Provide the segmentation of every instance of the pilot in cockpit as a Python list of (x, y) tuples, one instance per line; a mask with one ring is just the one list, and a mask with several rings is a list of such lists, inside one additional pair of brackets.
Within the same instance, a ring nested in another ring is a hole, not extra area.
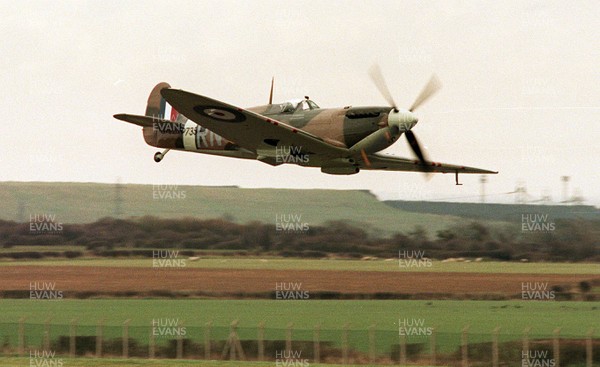
[(301, 111), (305, 111), (317, 109), (320, 107), (316, 103), (311, 100), (306, 95), (304, 99), (297, 99), (291, 100), (280, 105), (281, 107), (281, 113), (291, 113)]

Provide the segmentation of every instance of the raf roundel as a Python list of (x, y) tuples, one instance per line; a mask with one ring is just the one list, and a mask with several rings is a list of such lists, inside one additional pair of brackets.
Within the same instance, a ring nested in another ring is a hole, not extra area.
[(222, 107), (210, 106), (197, 105), (193, 109), (199, 114), (205, 117), (225, 122), (236, 123), (242, 122), (246, 120), (246, 117), (240, 112), (230, 108)]

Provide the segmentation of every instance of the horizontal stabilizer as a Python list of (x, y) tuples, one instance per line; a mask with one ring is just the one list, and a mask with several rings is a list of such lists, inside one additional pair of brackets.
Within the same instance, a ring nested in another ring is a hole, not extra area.
[(155, 123), (164, 122), (159, 119), (147, 116), (134, 115), (126, 114), (117, 114), (112, 117), (117, 119), (143, 127), (153, 127)]

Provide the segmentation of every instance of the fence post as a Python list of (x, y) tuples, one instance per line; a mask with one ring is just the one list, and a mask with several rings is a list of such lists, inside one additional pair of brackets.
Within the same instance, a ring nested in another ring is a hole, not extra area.
[(230, 360), (236, 360), (236, 351), (239, 355), (241, 360), (245, 360), (245, 355), (243, 350), (238, 336), (237, 331), (239, 320), (234, 320), (230, 326), (230, 332), (229, 336), (222, 353), (223, 360), (229, 350)]
[[(177, 343), (176, 348), (176, 359), (182, 359), (183, 357), (183, 337), (180, 331), (177, 336), (176, 343)], [(181, 328), (183, 328), (184, 322), (185, 321), (181, 321), (181, 326), (178, 327), (178, 330), (181, 331)]]
[(586, 366), (588, 367), (592, 367), (593, 363), (593, 340), (594, 328), (591, 328), (588, 332), (586, 336)]
[(372, 364), (376, 363), (375, 362), (375, 349), (376, 325), (374, 322), (369, 328), (369, 362)]
[(25, 342), (25, 327), (24, 323), (26, 318), (22, 316), (19, 320), (18, 345), (18, 352), (19, 356), (24, 356)]
[(292, 349), (292, 333), (293, 325), (294, 325), (291, 321), (289, 324), (288, 322), (286, 333), (286, 351), (288, 352), (288, 356)]
[(342, 341), (342, 352), (343, 364), (346, 365), (348, 364), (348, 351), (349, 347), (348, 342), (349, 323), (345, 323), (343, 326)]
[(531, 327), (528, 327), (524, 329), (523, 334), (523, 345), (522, 358), (525, 354), (525, 356), (528, 356), (529, 352), (529, 334), (531, 330)]
[(500, 327), (496, 327), (493, 331), (492, 348), (492, 366), (494, 367), (498, 367), (499, 363), (499, 361), (498, 340)]
[(401, 333), (399, 337), (400, 337), (399, 363), (402, 365), (406, 365), (406, 359), (407, 350), (406, 346), (407, 342), (405, 333)]
[(149, 348), (149, 359), (154, 359), (155, 357), (155, 348), (156, 344), (155, 337), (154, 320), (152, 320), (151, 325), (150, 331)]
[(232, 361), (236, 359), (236, 346), (234, 340), (235, 338), (231, 336), (236, 333), (238, 322), (238, 320), (234, 320), (230, 325), (230, 331), (231, 329), (230, 335), (228, 339), (227, 344), (230, 348), (229, 353), (230, 351), (230, 360), (233, 360)]
[(73, 319), (71, 320), (70, 329), (70, 341), (69, 354), (70, 358), (74, 358), (75, 357), (76, 349), (76, 335), (77, 319)]
[(261, 321), (258, 326), (258, 360), (263, 362), (264, 358), (264, 332), (265, 322)]
[(431, 345), (430, 344), (431, 350), (431, 365), (434, 366), (436, 365), (436, 336), (437, 328), (433, 327), (430, 341)]
[(320, 331), (321, 327), (319, 323), (315, 326), (314, 335), (314, 360), (316, 364), (320, 363)]
[(462, 359), (462, 367), (468, 367), (469, 363), (468, 362), (468, 332), (469, 326), (465, 326), (462, 331), (461, 339)]
[(555, 365), (555, 367), (560, 367), (560, 334), (561, 328), (556, 328), (553, 332), (553, 354)]
[(237, 332), (238, 321), (237, 320), (233, 323), (232, 324), (235, 329), (234, 335), (235, 339), (234, 341), (239, 355), (241, 359), (241, 360), (245, 360), (245, 354), (241, 345), (240, 339), (239, 338)]
[(123, 330), (122, 351), (122, 357), (124, 358), (128, 358), (129, 354), (129, 324), (131, 320), (129, 319), (128, 319), (124, 321), (123, 326)]
[(45, 320), (44, 324), (44, 328), (43, 345), (42, 350), (46, 351), (50, 351), (50, 326), (51, 318), (49, 318)]
[(210, 321), (206, 323), (206, 327), (204, 337), (204, 344), (205, 358), (206, 360), (210, 360), (211, 354), (211, 342), (210, 337), (211, 339), (211, 333), (212, 321)]
[(96, 358), (101, 358), (102, 354), (103, 333), (103, 327), (104, 319), (100, 319), (98, 322), (97, 328), (96, 343)]

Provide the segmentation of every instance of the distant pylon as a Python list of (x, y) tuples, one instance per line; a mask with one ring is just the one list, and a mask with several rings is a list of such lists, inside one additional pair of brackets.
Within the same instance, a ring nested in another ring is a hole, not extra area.
[(17, 207), (17, 222), (23, 223), (24, 221), (25, 223), (25, 203), (22, 198), (18, 198)]
[(480, 199), (481, 203), (485, 203), (485, 186), (487, 182), (487, 176), (483, 175), (480, 178), (480, 184), (481, 182), (480, 191)]
[(121, 183), (121, 179), (119, 176), (115, 185), (115, 190), (113, 217), (118, 218), (123, 214), (122, 203), (123, 202), (122, 193), (123, 186)]
[(542, 198), (541, 196), (540, 202), (545, 203), (550, 203), (552, 200), (552, 196), (551, 198), (550, 192), (548, 189), (544, 189), (542, 193)]
[(516, 203), (524, 204), (527, 200), (527, 190), (524, 182), (520, 181), (517, 184), (517, 186), (514, 191), (516, 195), (515, 198)]

